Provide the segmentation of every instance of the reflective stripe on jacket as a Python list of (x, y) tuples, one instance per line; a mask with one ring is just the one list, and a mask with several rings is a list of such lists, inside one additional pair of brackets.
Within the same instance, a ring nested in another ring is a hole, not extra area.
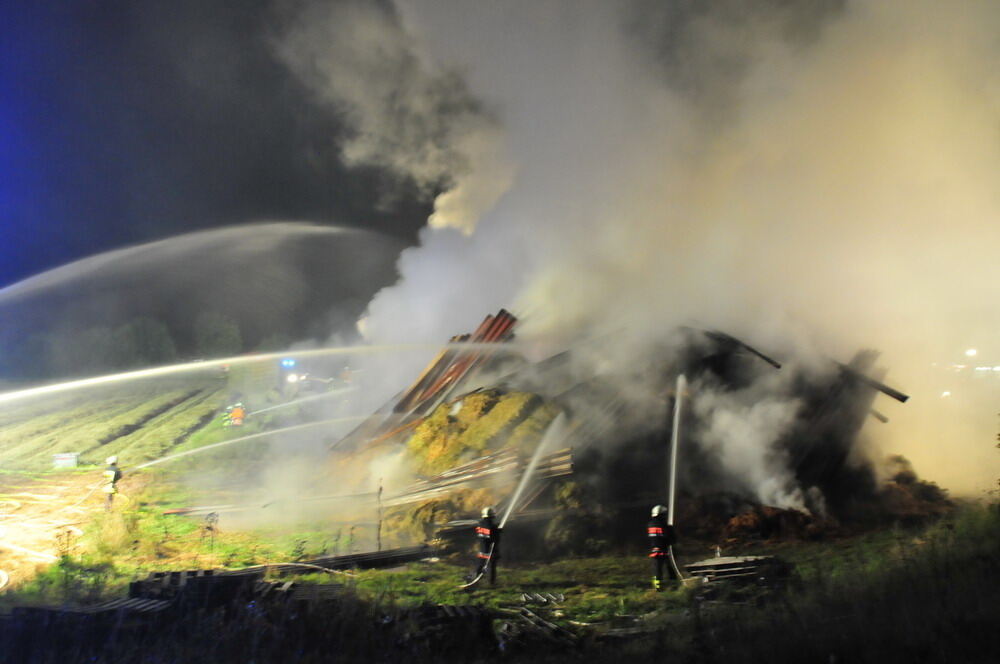
[(480, 546), (480, 557), (486, 557), (493, 551), (499, 547), (500, 531), (492, 518), (488, 517), (479, 521), (475, 530)]
[(647, 525), (647, 537), (652, 551), (655, 552), (666, 549), (676, 543), (676, 536), (673, 527), (667, 524), (665, 518), (661, 516), (657, 516), (650, 519)]

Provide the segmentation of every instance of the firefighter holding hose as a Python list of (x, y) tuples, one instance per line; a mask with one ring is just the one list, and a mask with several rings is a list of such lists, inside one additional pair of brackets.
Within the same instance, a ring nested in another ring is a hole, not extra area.
[(654, 590), (659, 591), (663, 590), (663, 573), (665, 567), (670, 579), (674, 581), (680, 580), (673, 564), (669, 559), (670, 549), (676, 542), (676, 534), (673, 526), (667, 523), (665, 516), (667, 508), (662, 505), (657, 505), (652, 508), (651, 517), (647, 525), (647, 535), (651, 551), (649, 555), (652, 563), (653, 576), (652, 583)]
[(106, 495), (106, 510), (110, 511), (113, 503), (114, 497), (118, 492), (117, 487), (117, 482), (122, 478), (122, 473), (118, 466), (118, 460), (117, 456), (111, 456), (106, 459), (107, 466), (102, 474), (105, 482), (103, 490)]
[(476, 533), (479, 547), (476, 564), (473, 574), (473, 578), (478, 578), (488, 573), (491, 585), (496, 585), (496, 573), (500, 555), (500, 540), (501, 530), (496, 523), (494, 509), (490, 507), (484, 507), (481, 513), (481, 517), (476, 528)]

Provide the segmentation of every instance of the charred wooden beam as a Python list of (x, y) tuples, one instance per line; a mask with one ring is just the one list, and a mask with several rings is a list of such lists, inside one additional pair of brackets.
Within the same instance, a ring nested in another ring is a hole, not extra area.
[(702, 333), (709, 338), (728, 346), (740, 348), (761, 359), (775, 368), (779, 370), (782, 366), (779, 362), (746, 343), (728, 334), (714, 330), (706, 330)]
[(909, 398), (909, 396), (869, 376), (855, 368), (843, 363), (837, 362), (836, 364), (848, 375), (855, 379), (884, 394), (904, 404)]

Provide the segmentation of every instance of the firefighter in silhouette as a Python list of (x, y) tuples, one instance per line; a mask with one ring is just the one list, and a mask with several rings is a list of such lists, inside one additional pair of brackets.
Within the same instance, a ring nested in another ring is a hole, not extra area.
[(666, 569), (670, 579), (675, 581), (679, 579), (673, 562), (670, 558), (670, 549), (676, 542), (676, 536), (673, 526), (667, 524), (666, 515), (667, 509), (662, 505), (657, 505), (652, 508), (651, 517), (647, 525), (647, 534), (649, 542), (653, 574), (652, 583), (654, 589), (658, 591), (662, 590), (664, 567)]
[(122, 474), (117, 464), (118, 460), (117, 456), (111, 456), (106, 459), (107, 466), (102, 474), (105, 483), (102, 489), (106, 495), (106, 510), (110, 510), (115, 496), (118, 492), (117, 487), (117, 482), (122, 478)]
[(501, 531), (496, 523), (494, 509), (490, 507), (484, 507), (481, 513), (481, 518), (477, 524), (476, 531), (479, 547), (473, 578), (488, 574), (491, 585), (495, 585), (497, 566), (500, 556), (500, 539)]

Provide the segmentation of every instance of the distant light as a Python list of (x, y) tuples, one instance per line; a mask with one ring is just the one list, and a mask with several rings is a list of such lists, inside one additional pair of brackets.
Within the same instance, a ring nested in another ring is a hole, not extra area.
[(976, 368), (975, 366), (975, 371), (991, 371), (993, 367), (985, 366), (977, 366)]
[(293, 373), (289, 373), (286, 379), (288, 383), (294, 383), (298, 382), (299, 378), (298, 374)]
[(972, 348), (965, 350), (965, 355), (968, 357), (973, 357), (977, 355), (977, 349), (973, 348)]
[(945, 391), (941, 393), (941, 398), (946, 398), (951, 396), (951, 392), (949, 391)]
[(1000, 366), (995, 366), (991, 369), (995, 372), (1000, 372)]
[(281, 360), (281, 366), (285, 368), (294, 368), (296, 365), (296, 360), (293, 358), (285, 358)]

